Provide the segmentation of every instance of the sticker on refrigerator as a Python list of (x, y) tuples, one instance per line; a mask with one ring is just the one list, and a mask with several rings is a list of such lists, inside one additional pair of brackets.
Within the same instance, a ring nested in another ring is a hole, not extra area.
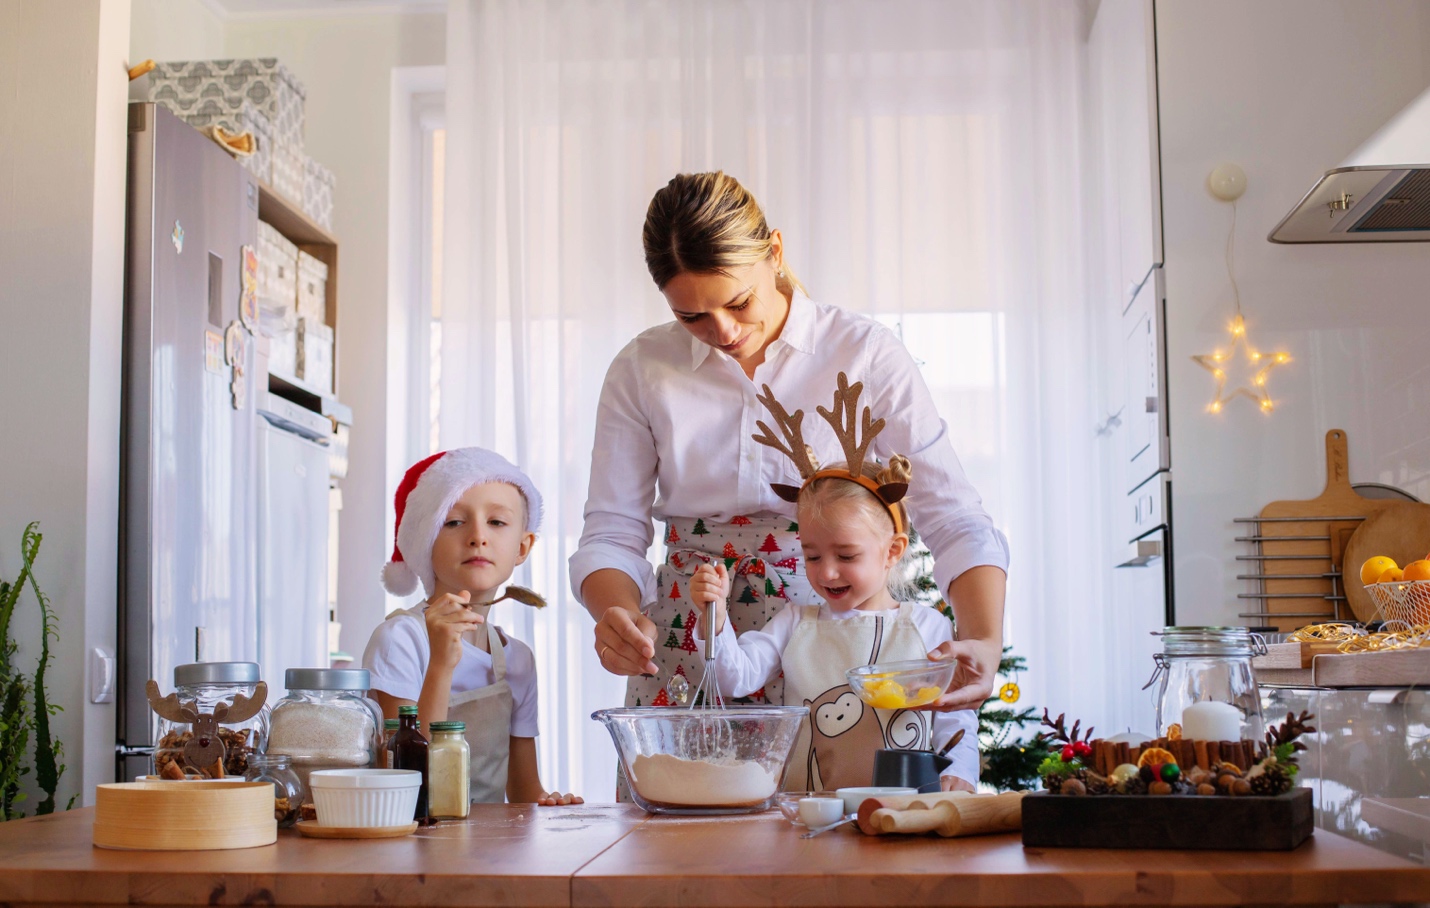
[(210, 330), (205, 330), (205, 371), (216, 374), (222, 374), (225, 363), (225, 345), (223, 337), (217, 332)]
[(176, 219), (171, 235), (171, 239), (175, 248), (177, 253), (181, 254), (183, 249), (184, 239), (184, 230), (180, 222)]
[(258, 259), (254, 247), (250, 245), (243, 245), (241, 249), (242, 266), (241, 271), (241, 292), (239, 304), (239, 315), (244, 326), (252, 335), (258, 332), (258, 306), (257, 301)]
[(244, 333), (241, 325), (236, 319), (228, 325), (224, 337), (224, 363), (241, 368), (245, 360), (245, 350), (246, 346)]

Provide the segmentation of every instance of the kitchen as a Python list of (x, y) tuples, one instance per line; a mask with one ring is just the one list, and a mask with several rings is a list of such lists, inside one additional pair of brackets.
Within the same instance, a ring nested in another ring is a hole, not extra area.
[[(1245, 625), (1252, 584), (1241, 580), (1244, 526), (1232, 523), (1274, 501), (1312, 499), (1326, 483), (1323, 437), (1331, 429), (1346, 430), (1352, 482), (1378, 482), (1426, 499), (1427, 456), (1416, 413), (1425, 379), (1415, 354), (1429, 338), (1416, 315), (1430, 267), (1417, 244), (1275, 246), (1264, 239), (1309, 188), (1430, 84), (1424, 4), (1386, 2), (1369, 15), (1354, 3), (1158, 4), (1156, 10), (1157, 180), (1166, 311), (1166, 386), (1172, 598), (1178, 625)], [(5, 482), (4, 538), (10, 546), (28, 520), (40, 518), (47, 535), (42, 562), (80, 567), (45, 579), (60, 608), (54, 700), (67, 706), (55, 724), (67, 747), (67, 784), (86, 804), (113, 772), (113, 706), (90, 702), (89, 653), (98, 647), (113, 654), (118, 470), (111, 439), (118, 436), (122, 249), (101, 241), (124, 218), (123, 83), (103, 83), (104, 104), (80, 77), (102, 59), (125, 61), (277, 56), (308, 83), (308, 149), (338, 175), (333, 233), (342, 243), (338, 388), (354, 415), (336, 556), (342, 651), (357, 654), (390, 604), (372, 581), (392, 528), (391, 493), (410, 456), (389, 441), (390, 426), (414, 420), (406, 298), (421, 273), (398, 272), (392, 250), (416, 242), (414, 198), (392, 174), (402, 155), (423, 156), (393, 123), (400, 108), (415, 117), (434, 68), (450, 62), (441, 7), (402, 4), (333, 15), (244, 7), (134, 2), (118, 11), (101, 3), (87, 44), (39, 30), (33, 48), (70, 62), (49, 68), (17, 63), (13, 81), (22, 91), (12, 169), (44, 197), (15, 195), (16, 223), (44, 225), (31, 236), (84, 237), (85, 243), (6, 241), (7, 311), (16, 329), (5, 346), (6, 386), (45, 388), (45, 393), (6, 401), (8, 424), (41, 428), (28, 445), (6, 448), (7, 476), (45, 476), (43, 483)], [(1007, 641), (1029, 658), (1021, 682), (1026, 701), (1123, 729), (1151, 726), (1150, 701), (1139, 689), (1151, 672), (1150, 596), (1165, 615), (1166, 559), (1123, 570), (1132, 533), (1118, 533), (1121, 503), (1109, 500), (1100, 512), (1107, 555), (1093, 566), (1058, 559), (1067, 523), (1021, 523), (1013, 561), (1041, 595), (1011, 602)], [(1206, 412), (1217, 385), (1192, 356), (1227, 348), (1233, 307), (1225, 254), (1232, 207), (1207, 193), (1207, 175), (1221, 163), (1236, 163), (1248, 177), (1236, 210), (1235, 273), (1251, 337), (1266, 350), (1289, 351), (1294, 361), (1269, 378), (1272, 414), (1240, 398), (1215, 417)], [(557, 714), (542, 734), (605, 762), (572, 767), (565, 783), (589, 795), (614, 774), (615, 754), (585, 716), (619, 701), (619, 688), (582, 692), (582, 676), (550, 675), (562, 693), (543, 698)], [(1130, 398), (1121, 373), (1107, 370), (1085, 430), (1088, 437)], [(576, 608), (572, 625), (542, 625), (554, 655), (590, 651), (588, 623)], [(1079, 655), (1106, 651), (1109, 633), (1127, 656), (1101, 674), (1078, 670)], [(1089, 276), (1120, 292), (1138, 276), (1118, 262)], [(984, 491), (997, 518), (1012, 516), (1015, 491)], [(1083, 608), (1064, 608), (1066, 585), (1093, 590)], [(565, 578), (553, 545), (541, 570), (543, 577)], [(1087, 4), (1089, 40), (1097, 40), (1095, 4)], [(13, 577), (17, 563), (7, 548), (0, 575)], [(615, 346), (586, 364), (598, 376)], [(1111, 458), (1076, 463), (1113, 471)], [(572, 499), (578, 511), (586, 479), (579, 477)], [(76, 114), (75, 97), (88, 97), (88, 114)]]

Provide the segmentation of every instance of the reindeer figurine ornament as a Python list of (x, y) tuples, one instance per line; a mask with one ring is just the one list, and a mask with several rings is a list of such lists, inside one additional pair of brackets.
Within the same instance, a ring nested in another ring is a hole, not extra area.
[(221, 734), (220, 723), (235, 724), (244, 722), (256, 715), (263, 709), (267, 699), (266, 682), (258, 682), (252, 696), (235, 695), (231, 702), (217, 704), (211, 713), (200, 712), (196, 700), (181, 701), (176, 692), (162, 698), (156, 681), (151, 679), (146, 683), (146, 694), (152, 710), (162, 718), (175, 723), (191, 723), (193, 736), (182, 747), (183, 759), (191, 769), (207, 774), (216, 765), (219, 769), (215, 776), (222, 777), (227, 754), (227, 750)]
[(763, 394), (756, 397), (770, 412), (789, 446), (784, 445), (764, 421), (756, 421), (762, 433), (751, 437), (757, 442), (779, 450), (793, 461), (803, 481), (802, 487), (772, 482), (771, 489), (785, 501), (796, 502), (804, 487), (817, 480), (830, 477), (852, 481), (866, 488), (887, 506), (899, 533), (907, 532), (898, 509), (891, 507), (906, 496), (910, 476), (909, 463), (903, 456), (895, 455), (876, 480), (863, 475), (863, 465), (872, 441), (885, 427), (884, 418), (873, 420), (870, 407), (865, 406), (857, 425), (858, 401), (863, 389), (862, 381), (850, 386), (846, 373), (839, 372), (832, 410), (817, 406), (817, 411), (831, 426), (845, 453), (846, 464), (844, 469), (820, 469), (813, 451), (804, 441), (801, 426), (805, 411), (797, 409), (792, 415), (776, 400), (768, 384), (762, 386)]

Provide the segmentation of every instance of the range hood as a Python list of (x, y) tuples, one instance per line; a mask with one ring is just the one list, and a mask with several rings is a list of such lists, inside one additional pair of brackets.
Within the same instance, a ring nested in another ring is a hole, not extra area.
[(1430, 89), (1425, 91), (1378, 131), (1337, 168), (1328, 171), (1269, 235), (1270, 242), (1292, 243), (1430, 241)]

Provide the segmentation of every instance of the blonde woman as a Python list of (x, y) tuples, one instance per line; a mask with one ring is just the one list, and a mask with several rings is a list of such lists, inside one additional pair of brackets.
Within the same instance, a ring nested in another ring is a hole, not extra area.
[[(734, 574), (729, 617), (737, 633), (761, 627), (788, 603), (818, 605), (803, 572), (794, 505), (777, 497), (770, 483), (800, 484), (791, 460), (752, 439), (766, 414), (757, 398), (765, 384), (792, 409), (826, 405), (840, 371), (866, 387), (863, 402), (888, 420), (870, 455), (887, 461), (893, 452), (906, 453), (914, 468), (909, 497), (912, 522), (935, 556), (935, 576), (957, 616), (957, 639), (934, 650), (934, 658), (958, 660), (955, 680), (935, 707), (942, 710), (977, 709), (990, 693), (1000, 656), (1008, 548), (964, 473), (922, 377), (900, 339), (873, 319), (810, 300), (785, 261), (782, 234), (769, 228), (758, 202), (735, 179), (720, 172), (678, 175), (654, 195), (647, 212), (642, 239), (648, 270), (672, 310), (673, 321), (641, 333), (619, 353), (608, 371), (600, 399), (582, 539), (569, 564), (573, 591), (597, 622), (595, 648), (604, 669), (628, 677), (627, 706), (670, 704), (671, 678), (683, 675), (692, 689), (700, 679), (702, 663), (691, 622), (700, 612), (687, 595), (694, 570), (714, 556)], [(824, 419), (806, 420), (803, 436), (821, 462), (840, 460), (842, 450)], [(645, 557), (659, 525), (666, 556), (657, 569)], [(778, 679), (751, 699), (782, 703)]]

